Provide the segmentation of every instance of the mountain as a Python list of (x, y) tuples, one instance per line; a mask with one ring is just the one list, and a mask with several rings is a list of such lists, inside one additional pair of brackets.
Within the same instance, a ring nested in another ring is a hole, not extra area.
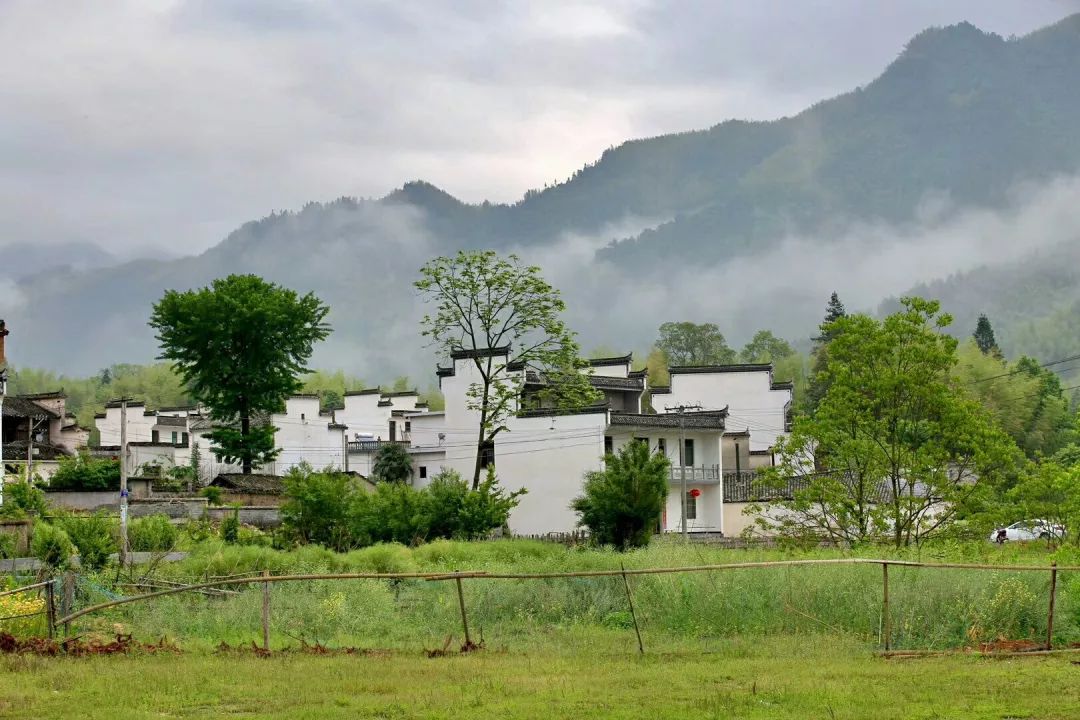
[(52, 272), (64, 270), (94, 268), (115, 264), (117, 259), (97, 245), (91, 243), (73, 242), (50, 245), (44, 245), (25, 242), (17, 242), (0, 245), (0, 255), (3, 259), (4, 273), (9, 277), (19, 279), (45, 272)]
[[(1074, 78), (1080, 76), (1080, 14), (1020, 39), (1007, 40), (965, 24), (920, 32), (873, 83), (773, 122), (727, 121), (705, 130), (631, 141), (609, 150), (561, 184), (530, 192), (515, 204), (466, 204), (427, 182), (411, 182), (378, 200), (340, 199), (246, 223), (200, 257), (136, 262), (90, 271), (53, 272), (18, 284), (16, 298), (0, 292), (0, 308), (11, 326), (10, 350), (15, 362), (66, 371), (92, 371), (117, 361), (142, 361), (152, 357), (156, 344), (146, 324), (152, 302), (166, 289), (199, 286), (230, 272), (254, 272), (302, 291), (313, 290), (332, 306), (333, 335), (314, 362), (376, 376), (429, 371), (432, 358), (416, 334), (421, 311), (411, 287), (417, 268), (431, 256), (479, 246), (518, 252), (540, 265), (565, 292), (584, 345), (646, 346), (660, 321), (675, 319), (714, 320), (735, 340), (763, 326), (794, 338), (809, 334), (833, 288), (853, 307), (875, 307), (886, 295), (981, 263), (989, 247), (964, 219), (979, 213), (1012, 212), (1018, 186), (1044, 184), (1080, 172), (1080, 98)], [(934, 233), (949, 226), (969, 236), (963, 258), (940, 253)]]

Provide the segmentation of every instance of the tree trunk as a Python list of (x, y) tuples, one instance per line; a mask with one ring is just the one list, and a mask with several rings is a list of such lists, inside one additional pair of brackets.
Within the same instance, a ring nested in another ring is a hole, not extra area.
[(249, 476), (252, 472), (252, 463), (250, 449), (247, 444), (250, 431), (250, 419), (246, 410), (245, 410), (241, 418), (241, 430), (243, 454), (242, 461), (242, 473)]
[(485, 443), (486, 435), (486, 429), (488, 410), (488, 400), (490, 388), (490, 383), (485, 382), (484, 393), (481, 409), (480, 426), (478, 436), (478, 440), (472, 487), (474, 491), (478, 489), (482, 467), (483, 448)]

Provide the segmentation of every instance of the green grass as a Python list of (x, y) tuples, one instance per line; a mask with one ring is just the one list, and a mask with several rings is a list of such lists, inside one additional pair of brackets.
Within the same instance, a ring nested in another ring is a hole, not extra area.
[(512, 718), (843, 718), (847, 720), (1037, 718), (1044, 720), (1075, 718), (1080, 702), (1080, 671), (1066, 656), (995, 659), (963, 656), (888, 661), (874, 656), (871, 647), (850, 638), (831, 636), (734, 637), (708, 641), (670, 640), (647, 636), (647, 655), (638, 657), (632, 638), (621, 632), (594, 628), (554, 631), (525, 643), (490, 643), (488, 649), (471, 655), (429, 659), (417, 651), (394, 651), (368, 656), (316, 656), (282, 653), (270, 658), (193, 651), (180, 655), (74, 658), (2, 657), (0, 663), (0, 718), (70, 718), (121, 720), (140, 718)]
[[(534, 542), (510, 541), (471, 543), (442, 541), (412, 549), (385, 544), (341, 555), (310, 546), (287, 554), (264, 548), (202, 544), (186, 561), (158, 569), (181, 581), (266, 569), (277, 573), (484, 570), (491, 572), (556, 572), (572, 570), (665, 567), (766, 560), (881, 555), (909, 559), (1049, 565), (1050, 559), (1078, 564), (1073, 548), (1051, 552), (1043, 546), (948, 545), (900, 553), (874, 548), (849, 552), (822, 550), (803, 552), (725, 550), (666, 542), (627, 555)], [(872, 645), (882, 643), (881, 570), (873, 565), (830, 565), (633, 577), (631, 582), (641, 624), (647, 632), (663, 638), (703, 641), (738, 636), (810, 635), (828, 633)], [(1045, 637), (1049, 573), (892, 568), (890, 575), (892, 642), (895, 648), (922, 649), (958, 648), (1001, 638), (1040, 641)], [(275, 645), (303, 640), (337, 647), (369, 644), (378, 637), (382, 646), (411, 650), (441, 644), (442, 637), (459, 632), (460, 618), (452, 582), (352, 580), (273, 585), (272, 630)], [(471, 625), (496, 642), (523, 642), (556, 629), (608, 628), (630, 632), (632, 622), (620, 577), (525, 581), (467, 580), (464, 585)], [(108, 632), (117, 625), (143, 639), (164, 636), (206, 647), (249, 640), (260, 631), (261, 593), (253, 586), (228, 599), (176, 595), (118, 608), (77, 620), (78, 632)], [(1059, 576), (1055, 637), (1058, 646), (1080, 641), (1080, 574), (1063, 573)], [(86, 587), (79, 604), (101, 600), (105, 597)]]

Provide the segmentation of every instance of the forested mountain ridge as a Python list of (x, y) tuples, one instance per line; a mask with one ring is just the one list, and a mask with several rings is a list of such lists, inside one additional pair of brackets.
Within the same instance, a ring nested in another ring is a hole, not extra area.
[[(1077, 173), (1080, 166), (1080, 95), (1074, 88), (1080, 73), (1080, 14), (1024, 38), (1007, 40), (967, 24), (925, 31), (914, 38), (880, 77), (859, 90), (822, 102), (793, 117), (769, 122), (726, 121), (709, 129), (631, 141), (611, 149), (563, 183), (528, 193), (516, 204), (466, 204), (427, 182), (412, 182), (376, 201), (344, 198), (246, 223), (201, 256), (165, 261), (144, 260), (89, 272), (54, 272), (20, 284), (14, 300), (0, 292), (0, 310), (13, 330), (10, 351), (15, 363), (69, 372), (92, 372), (115, 363), (150, 361), (156, 344), (146, 322), (152, 303), (168, 288), (192, 288), (233, 272), (253, 272), (301, 291), (313, 290), (332, 307), (334, 334), (314, 362), (370, 375), (417, 374), (429, 366), (415, 323), (421, 313), (410, 286), (418, 267), (432, 255), (479, 247), (516, 250), (544, 266), (567, 293), (570, 306), (589, 310), (573, 322), (589, 343), (647, 344), (660, 322), (683, 318), (716, 320), (738, 340), (730, 324), (741, 317), (749, 328), (771, 327), (793, 339), (811, 334), (819, 310), (805, 302), (828, 294), (808, 284), (813, 268), (800, 267), (787, 286), (757, 288), (765, 299), (748, 298), (753, 316), (724, 298), (704, 295), (726, 271), (731, 296), (742, 295), (754, 281), (730, 264), (738, 257), (793, 262), (776, 249), (792, 235), (821, 248), (863, 222), (906, 224), (918, 220), (929, 200), (944, 214), (1003, 205), (1016, 184)], [(664, 294), (645, 292), (641, 284), (657, 281), (657, 268), (681, 266), (686, 276), (676, 282), (663, 272)], [(562, 243), (573, 236), (589, 236), (588, 254)], [(855, 250), (872, 252), (876, 239), (855, 234)], [(562, 277), (554, 266), (562, 262), (579, 273)], [(404, 357), (424, 366), (398, 367)]]

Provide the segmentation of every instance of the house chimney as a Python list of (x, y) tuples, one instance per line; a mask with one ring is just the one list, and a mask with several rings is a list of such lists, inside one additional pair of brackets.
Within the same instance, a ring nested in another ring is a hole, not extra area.
[(5, 338), (10, 332), (6, 329), (6, 324), (4, 320), (0, 318), (0, 370), (7, 368), (7, 363), (5, 353)]

